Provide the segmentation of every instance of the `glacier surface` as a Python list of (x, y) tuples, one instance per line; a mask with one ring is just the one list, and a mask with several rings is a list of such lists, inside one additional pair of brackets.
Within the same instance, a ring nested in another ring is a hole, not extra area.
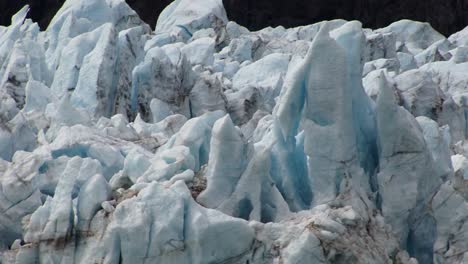
[(123, 0), (67, 0), (45, 31), (27, 17), (28, 5), (13, 16), (9, 27), (0, 27), (0, 263), (164, 263), (208, 264), (219, 263), (265, 264), (270, 263), (352, 263), (439, 264), (468, 263), (468, 35), (466, 29), (445, 38), (426, 23), (402, 20), (381, 29), (364, 29), (359, 21), (332, 20), (295, 28), (271, 27), (252, 32), (228, 19), (221, 0), (175, 0), (161, 14), (153, 32)]

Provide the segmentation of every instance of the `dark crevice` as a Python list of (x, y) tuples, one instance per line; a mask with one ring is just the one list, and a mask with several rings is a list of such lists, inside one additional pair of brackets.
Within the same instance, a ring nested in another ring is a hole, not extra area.
[(251, 202), (248, 198), (244, 198), (239, 202), (237, 210), (238, 216), (238, 217), (243, 219), (245, 220), (249, 220), (251, 212), (252, 212), (253, 208), (253, 206)]

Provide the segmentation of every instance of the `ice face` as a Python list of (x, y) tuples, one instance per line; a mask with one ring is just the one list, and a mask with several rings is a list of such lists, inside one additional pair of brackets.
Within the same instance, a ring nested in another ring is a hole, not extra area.
[(213, 127), (212, 135), (210, 145), (210, 155), (206, 174), (207, 182), (207, 189), (198, 196), (197, 201), (210, 208), (216, 208), (226, 200), (233, 192), (233, 188), (237, 183), (245, 166), (247, 152), (246, 145), (239, 130), (235, 128), (234, 124), (228, 115), (216, 121)]
[[(233, 92), (227, 96), (229, 107), (234, 110), (232, 114), (233, 120), (237, 123), (244, 123), (250, 119), (257, 110), (263, 110), (271, 112), (275, 105), (275, 98), (277, 98), (283, 84), (283, 79), (287, 72), (290, 56), (286, 54), (273, 53), (255, 62), (240, 68), (234, 75), (232, 79), (232, 88)], [(248, 106), (246, 101), (252, 102)]]
[[(346, 177), (351, 177), (349, 168), (354, 167), (356, 162), (356, 138), (353, 127), (352, 106), (351, 85), (347, 86), (347, 79), (348, 73), (346, 52), (336, 41), (329, 36), (327, 24), (325, 24), (314, 39), (311, 47), (306, 57), (304, 85), (306, 105), (303, 110), (305, 140), (304, 145), (304, 151), (308, 158), (308, 172), (312, 180), (311, 184), (314, 197), (314, 205), (326, 203), (334, 198), (339, 191), (341, 183)], [(338, 99), (327, 96), (328, 92), (334, 94)]]
[(208, 28), (212, 28), (219, 34), (224, 27), (228, 20), (227, 19), (226, 12), (223, 6), (222, 1), (218, 0), (199, 1), (177, 0), (169, 5), (159, 16), (156, 26), (156, 32), (159, 33), (172, 31), (176, 27), (180, 27), (190, 35), (191, 35), (200, 29)]
[(403, 46), (410, 52), (415, 55), (424, 50), (434, 43), (444, 38), (441, 34), (436, 31), (427, 23), (425, 23), (407, 20), (403, 20), (393, 23), (384, 29), (377, 30), (377, 32), (388, 33), (390, 32), (396, 34), (396, 41), (400, 43), (399, 49), (403, 49)]
[(9, 27), (0, 27), (0, 263), (382, 263), (463, 263), (468, 261), (467, 233), (468, 169), (467, 50), (466, 29), (446, 39), (426, 23), (403, 20), (377, 30), (364, 29), (358, 21), (332, 20), (295, 28), (271, 27), (253, 32), (227, 19), (221, 0), (176, 0), (163, 11), (153, 32), (123, 0), (67, 0), (44, 32), (26, 16), (29, 8), (25, 7), (14, 16)]
[[(93, 49), (83, 59), (76, 86), (72, 92), (71, 101), (74, 106), (78, 108), (83, 108), (96, 115), (101, 115), (108, 116), (112, 113), (107, 112), (110, 107), (106, 105), (114, 91), (112, 91), (113, 79), (113, 68), (115, 67), (117, 44), (117, 33), (111, 24), (106, 24), (102, 26), (102, 31), (98, 33), (99, 36)], [(96, 59), (101, 57), (101, 60)]]
[(190, 118), (189, 101), (187, 97), (193, 84), (193, 75), (190, 63), (177, 45), (169, 45), (162, 48), (157, 47), (153, 48), (146, 53), (144, 61), (137, 66), (133, 71), (133, 77), (131, 97), (131, 108), (133, 113), (138, 112), (142, 113), (144, 119), (148, 119), (151, 98), (157, 98), (168, 105), (172, 112), (182, 114)]

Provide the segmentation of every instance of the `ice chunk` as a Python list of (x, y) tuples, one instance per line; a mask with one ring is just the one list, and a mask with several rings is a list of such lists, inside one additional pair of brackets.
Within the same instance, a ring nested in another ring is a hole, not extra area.
[[(225, 93), (227, 101), (227, 109), (234, 123), (238, 125), (242, 125), (252, 118), (253, 114), (259, 110), (271, 111), (271, 105), (267, 105), (263, 99), (261, 95), (261, 91), (253, 86), (248, 88), (244, 89), (237, 92), (233, 92)], [(278, 86), (272, 89), (266, 89), (265, 91), (276, 93), (280, 89), (282, 81), (279, 78), (277, 84)]]
[(385, 33), (389, 33), (393, 32), (396, 37), (396, 41), (406, 46), (407, 49), (414, 55), (415, 55), (427, 48), (434, 43), (445, 38), (441, 34), (434, 30), (429, 24), (430, 23), (425, 23), (407, 20), (401, 20), (391, 24), (387, 27), (375, 31)]
[(0, 158), (4, 160), (11, 160), (12, 157), (15, 151), (13, 136), (10, 129), (5, 125), (4, 124), (0, 124)]
[(368, 190), (368, 183), (374, 192), (376, 188), (373, 183), (374, 173), (378, 163), (377, 159), (376, 126), (374, 104), (366, 95), (361, 78), (362, 74), (363, 64), (362, 55), (365, 51), (364, 46), (364, 35), (361, 23), (353, 21), (347, 23), (329, 33), (346, 52), (347, 64), (347, 87), (344, 91), (351, 94), (352, 116), (352, 124), (356, 139), (357, 156), (360, 166), (364, 171), (369, 179), (368, 181), (363, 177), (359, 177), (360, 172), (354, 171), (353, 177), (357, 184), (365, 190)]
[(15, 100), (4, 90), (0, 89), (0, 118), (2, 118), (2, 120), (9, 120), (13, 118), (19, 111), (19, 109), (17, 108)]
[(35, 187), (35, 179), (42, 161), (37, 155), (30, 153), (18, 151), (13, 157), (12, 163), (8, 164), (5, 171), (0, 171), (2, 175), (0, 178), (0, 233), (1, 238), (0, 243), (0, 248), (5, 248), (11, 245), (14, 240), (21, 237), (22, 230), (21, 219), (25, 216), (32, 213), (42, 204), (40, 192)]
[(13, 138), (13, 145), (15, 151), (19, 150), (32, 151), (37, 145), (36, 134), (34, 129), (29, 123), (24, 114), (20, 112), (11, 120), (7, 124), (12, 134)]
[(2, 89), (12, 97), (15, 101), (18, 108), (23, 108), (25, 101), (25, 87), (28, 81), (29, 77), (28, 56), (27, 52), (24, 47), (23, 43), (20, 41), (16, 42), (11, 53), (3, 74), (0, 74), (0, 89)]
[(131, 98), (132, 76), (132, 72), (135, 66), (139, 64), (144, 58), (144, 48), (145, 42), (149, 37), (145, 34), (149, 34), (151, 29), (146, 25), (142, 25), (119, 32), (118, 39), (118, 51), (116, 65), (114, 69), (113, 85), (112, 88), (113, 92), (110, 92), (109, 105), (112, 109), (110, 114), (115, 114), (119, 113), (129, 117), (133, 117), (131, 110)]
[(394, 58), (390, 58), (392, 59), (379, 59), (365, 63), (363, 70), (363, 74), (361, 75), (365, 76), (370, 72), (380, 69), (385, 69), (389, 71), (397, 73), (400, 71), (400, 67), (398, 59)]
[[(113, 219), (107, 228), (105, 234), (93, 250), (88, 250), (80, 256), (83, 262), (93, 262), (99, 259), (106, 259), (112, 263), (120, 259), (125, 262), (130, 261), (142, 262), (147, 261), (162, 263), (191, 263), (220, 262), (243, 256), (248, 254), (255, 235), (252, 228), (245, 221), (229, 217), (219, 212), (201, 207), (193, 201), (187, 188), (182, 182), (178, 182), (167, 188), (157, 183), (152, 183), (144, 187), (137, 195), (118, 204), (113, 214)], [(219, 239), (220, 232), (224, 235), (223, 239)], [(164, 215), (160, 215), (161, 210), (165, 211)]]
[(191, 119), (185, 123), (178, 133), (171, 137), (167, 143), (162, 148), (158, 149), (158, 153), (169, 150), (172, 148), (179, 146), (184, 146), (189, 148), (190, 154), (193, 157), (195, 164), (193, 171), (197, 172), (200, 168), (200, 167), (208, 162), (210, 147), (210, 142), (212, 129), (215, 122), (225, 114), (221, 111), (217, 111), (213, 112), (209, 112), (199, 117)]
[(123, 173), (124, 175), (128, 176), (131, 181), (136, 182), (139, 177), (144, 174), (147, 169), (151, 166), (151, 161), (150, 163), (151, 158), (145, 153), (141, 153), (141, 151), (135, 150), (131, 150), (129, 154), (126, 156), (124, 164)]
[(78, 124), (83, 124), (87, 125), (91, 122), (91, 118), (88, 112), (76, 109), (71, 105), (68, 94), (61, 99), (61, 100), (47, 105), (45, 113), (45, 116), (51, 120), (50, 128), (47, 131), (48, 139), (53, 139), (59, 131), (61, 127), (65, 125), (72, 126)]
[[(54, 195), (56, 186), (67, 165), (71, 158), (66, 156), (62, 156), (55, 159), (45, 161), (43, 165), (39, 169), (40, 173), (37, 178), (37, 185), (40, 191), (45, 194), (52, 196)], [(72, 197), (77, 197), (79, 189), (88, 179), (90, 177), (96, 174), (102, 174), (102, 167), (100, 162), (94, 159), (88, 158), (81, 158), (77, 157), (80, 161), (74, 161), (75, 168), (77, 175), (76, 183), (73, 190)]]
[(255, 145), (253, 156), (250, 161), (234, 189), (231, 196), (219, 205), (217, 209), (225, 213), (240, 218), (265, 222), (275, 221), (279, 221), (287, 216), (290, 210), (287, 204), (279, 191), (270, 175), (271, 163), (271, 146), (266, 146), (262, 141)]
[(283, 79), (286, 74), (289, 64), (290, 56), (286, 54), (273, 53), (251, 64), (240, 68), (234, 76), (232, 85), (234, 93), (227, 95), (229, 106), (229, 112), (233, 117), (233, 121), (237, 124), (242, 124), (247, 122), (252, 116), (259, 109), (271, 112), (276, 104), (275, 99), (280, 93), (283, 83)]
[[(111, 25), (116, 32), (143, 24), (135, 13), (124, 1), (118, 0), (111, 1), (101, 0), (94, 0), (81, 3), (79, 1), (69, 0), (63, 6), (51, 22), (47, 31), (48, 48), (47, 53), (48, 63), (51, 69), (64, 68), (68, 68), (62, 70), (62, 76), (56, 75), (60, 79), (54, 81), (59, 89), (71, 89), (75, 88), (83, 57), (89, 53), (93, 48), (99, 36), (92, 36), (94, 31), (101, 31), (100, 28), (106, 24)], [(116, 54), (108, 56), (106, 60), (115, 60)], [(79, 41), (80, 45), (72, 44)]]
[(210, 152), (207, 171), (205, 175), (207, 179), (207, 189), (198, 196), (197, 201), (209, 208), (216, 208), (226, 200), (233, 192), (245, 167), (246, 163), (247, 148), (238, 129), (234, 125), (228, 114), (215, 122), (213, 128), (210, 146)]
[(218, 75), (209, 74), (208, 72), (204, 72), (199, 74), (198, 78), (190, 92), (189, 96), (190, 102), (190, 110), (193, 117), (202, 115), (205, 113), (212, 111), (220, 110), (225, 112), (227, 107), (227, 100), (224, 94), (225, 86), (222, 82), (222, 77)]
[(222, 73), (223, 71), (223, 76), (229, 79), (232, 79), (237, 72), (240, 68), (240, 66), (239, 62), (235, 61), (231, 61), (233, 62), (225, 63), (227, 64), (223, 65)]
[(14, 45), (17, 40), (21, 38), (24, 34), (24, 27), (22, 27), (30, 8), (27, 4), (21, 9), (12, 17), (10, 26), (4, 29), (4, 33), (0, 37), (0, 79), (3, 74), (3, 68), (7, 68), (6, 67), (7, 60)]
[(468, 46), (468, 27), (465, 27), (464, 29), (449, 36), (448, 40), (455, 45), (460, 47), (463, 46)]
[(67, 52), (66, 46), (70, 39), (84, 33), (92, 31), (107, 23), (111, 23), (117, 32), (130, 28), (144, 24), (138, 16), (135, 11), (130, 8), (124, 0), (90, 0), (85, 2), (77, 0), (67, 0), (51, 21), (47, 29), (47, 35), (46, 37), (48, 42), (47, 57), (48, 64), (50, 69), (56, 69), (59, 64), (61, 59), (67, 56), (62, 52)]
[[(48, 199), (44, 205), (34, 212), (31, 218), (25, 238), (27, 242), (38, 242), (41, 240), (48, 240), (57, 241), (65, 238), (71, 235), (74, 218), (71, 194), (74, 186), (76, 177), (74, 171), (77, 162), (79, 162), (79, 158), (75, 158), (69, 162), (62, 176), (59, 181), (54, 197), (52, 199)], [(58, 256), (60, 259), (62, 256)]]
[(51, 103), (54, 98), (49, 88), (42, 83), (34, 80), (29, 80), (25, 88), (25, 92), (26, 96), (25, 101), (25, 105), (22, 111), (39, 111), (44, 112), (48, 103)]
[[(463, 252), (467, 252), (468, 248), (465, 241), (467, 240), (468, 228), (465, 220), (468, 215), (467, 197), (465, 197), (455, 189), (451, 182), (447, 182), (442, 185), (439, 191), (434, 197), (432, 201), (432, 208), (437, 224), (437, 239), (434, 244), (434, 259), (443, 263), (463, 261)], [(456, 251), (460, 254), (455, 254)]]
[(453, 48), (452, 44), (448, 41), (445, 39), (441, 39), (433, 44), (423, 51), (419, 53), (415, 56), (415, 59), (419, 67), (425, 64), (430, 62), (441, 61), (449, 60), (452, 56), (448, 51)]
[(102, 135), (96, 130), (81, 125), (77, 125), (72, 127), (62, 127), (58, 132), (55, 139), (49, 145), (45, 146), (43, 150), (49, 151), (53, 158), (64, 156), (72, 157), (77, 156), (84, 158), (88, 157), (98, 160), (102, 166), (102, 174), (106, 179), (110, 179), (114, 174), (122, 169), (124, 164), (124, 155), (132, 148), (142, 148), (134, 144), (118, 139), (118, 138), (106, 137)]
[(454, 102), (453, 98), (450, 95), (449, 97), (445, 97), (442, 106), (442, 110), (439, 114), (437, 121), (440, 126), (447, 125), (449, 126), (449, 130), (452, 144), (456, 143), (465, 138), (466, 124), (464, 109)]
[(80, 69), (76, 86), (72, 93), (71, 100), (72, 104), (76, 107), (85, 109), (93, 115), (102, 116), (111, 116), (112, 102), (110, 99), (116, 92), (113, 88), (113, 72), (115, 65), (117, 53), (117, 34), (114, 28), (111, 24), (105, 24), (99, 34), (99, 38), (96, 43), (94, 49), (84, 57)]
[(362, 80), (365, 91), (367, 95), (368, 96), (375, 101), (377, 99), (379, 92), (380, 94), (381, 87), (380, 87), (382, 83), (379, 78), (386, 78), (386, 81), (390, 82), (394, 79), (390, 77), (391, 73), (387, 73), (385, 69), (378, 69), (380, 70), (375, 70), (366, 75)]
[(171, 178), (170, 183), (172, 184), (178, 181), (184, 181), (185, 183), (189, 183), (193, 181), (195, 175), (193, 171), (189, 169), (187, 170), (186, 170), (181, 173), (177, 174)]
[(400, 52), (399, 53), (398, 51), (397, 56), (400, 66), (400, 72), (402, 72), (413, 69), (417, 68), (417, 65), (414, 56), (408, 53)]
[(78, 197), (77, 208), (77, 224), (76, 229), (86, 231), (89, 227), (90, 222), (97, 211), (101, 209), (101, 203), (109, 199), (111, 195), (111, 190), (105, 178), (101, 174), (96, 174), (88, 179), (84, 184), (80, 190), (80, 193)]
[(209, 0), (205, 1), (195, 0), (176, 0), (167, 7), (160, 13), (156, 26), (156, 33), (169, 32), (175, 27), (180, 27), (185, 30), (191, 35), (200, 29), (209, 28), (213, 28), (218, 35), (222, 32), (221, 31), (228, 21), (226, 13), (221, 0)]
[(397, 89), (400, 89), (403, 106), (415, 116), (426, 116), (432, 119), (436, 120), (442, 110), (442, 106), (444, 99), (444, 95), (437, 84), (432, 79), (429, 73), (414, 69), (416, 70), (410, 70), (398, 75), (394, 78)]
[(364, 61), (370, 61), (383, 58), (392, 58), (396, 57), (396, 39), (394, 33), (390, 32), (391, 33), (373, 33), (366, 36), (366, 43), (364, 51)]
[(214, 60), (213, 54), (215, 50), (215, 41), (211, 38), (206, 37), (204, 38), (197, 39), (184, 46), (181, 50), (185, 55), (191, 63), (193, 65), (201, 64), (199, 65), (209, 66), (213, 64)]
[(114, 137), (122, 139), (129, 141), (136, 141), (140, 139), (138, 134), (134, 128), (128, 123), (126, 116), (119, 114), (113, 116), (110, 120), (106, 120), (103, 116), (98, 120), (103, 122), (97, 126), (100, 130), (101, 129), (103, 134)]
[(201, 29), (195, 32), (193, 35), (191, 40), (195, 40), (203, 38), (215, 38), (216, 36), (216, 32), (211, 28), (207, 28), (205, 29)]
[[(317, 205), (331, 201), (339, 191), (341, 182), (351, 174), (350, 168), (356, 165), (356, 137), (354, 132), (352, 110), (352, 100), (350, 88), (346, 83), (348, 80), (347, 55), (344, 49), (333, 39), (329, 35), (327, 23), (320, 30), (314, 40), (306, 58), (305, 78), (304, 82), (307, 103), (303, 111), (305, 138), (304, 151), (308, 158), (308, 173), (312, 180), (312, 192), (314, 196), (314, 204)], [(328, 94), (334, 94), (335, 98), (331, 98)]]
[[(91, 31), (77, 36), (70, 40), (63, 50), (59, 64), (56, 69), (55, 77), (51, 86), (51, 89), (57, 97), (61, 97), (68, 92), (72, 92), (76, 88), (83, 62), (86, 56), (95, 49), (100, 37), (102, 36), (101, 45), (100, 43), (101, 49), (107, 44), (106, 41), (111, 37), (110, 33), (113, 33), (114, 30), (111, 24), (106, 24)], [(106, 34), (102, 35), (103, 31), (107, 31)], [(87, 60), (90, 60), (89, 55)]]
[(132, 111), (141, 113), (143, 120), (149, 120), (150, 104), (152, 98), (157, 98), (167, 104), (173, 113), (180, 113), (190, 118), (188, 96), (189, 92), (193, 85), (193, 75), (190, 64), (186, 57), (177, 46), (173, 45), (169, 46), (167, 45), (163, 48), (155, 47), (148, 51), (143, 62), (136, 67), (133, 71), (132, 91), (131, 95)]
[(462, 155), (459, 154), (451, 156), (451, 162), (453, 166), (453, 170), (455, 173), (456, 174), (461, 174), (462, 177), (459, 178), (462, 178), (464, 180), (468, 180), (468, 160)]
[(177, 37), (172, 34), (168, 33), (160, 33), (158, 34), (157, 34), (147, 41), (146, 42), (144, 45), (144, 51), (146, 52), (155, 47), (163, 47), (164, 45), (171, 44), (177, 42)]
[(94, 0), (85, 2), (74, 0), (67, 0), (51, 21), (47, 31), (55, 31), (61, 27), (66, 19), (68, 17), (72, 14), (79, 18), (87, 19), (93, 26), (94, 29), (106, 23), (111, 22), (120, 30), (131, 27), (131, 26), (141, 24), (141, 21), (135, 11), (130, 8), (123, 0), (114, 0), (110, 1), (104, 0)]
[(457, 48), (452, 51), (453, 56), (452, 59), (455, 63), (463, 63), (468, 61), (468, 47), (463, 46)]
[(228, 56), (234, 60), (239, 62), (240, 63), (241, 63), (248, 60), (252, 60), (252, 56), (253, 42), (251, 38), (237, 38), (232, 40), (229, 44), (228, 49)]
[(246, 34), (250, 33), (248, 29), (240, 25), (233, 21), (229, 21), (226, 26), (227, 36), (229, 40), (232, 40), (238, 38), (242, 35), (246, 35)]
[(161, 121), (167, 117), (173, 114), (171, 109), (170, 108), (169, 104), (157, 98), (153, 98), (150, 103), (150, 107), (152, 115), (152, 119), (153, 123), (157, 123)]
[(290, 57), (289, 55), (281, 54), (275, 53), (277, 54), (271, 54), (247, 66), (241, 68), (236, 74), (233, 78), (233, 89), (237, 90), (241, 90), (246, 88), (250, 86), (258, 87), (262, 87), (269, 88), (276, 87), (275, 82), (277, 82), (279, 76), (284, 76), (288, 68)]
[(74, 218), (75, 216), (73, 208), (73, 204), (71, 194), (75, 184), (76, 176), (74, 170), (77, 166), (74, 162), (79, 162), (79, 158), (75, 158), (70, 161), (58, 183), (56, 191), (52, 199), (48, 198), (44, 204), (35, 211), (31, 217), (26, 230), (25, 241), (28, 243), (41, 244), (41, 250), (37, 251), (35, 257), (41, 261), (50, 260), (54, 262), (72, 262), (72, 257), (73, 247), (68, 245), (64, 246), (57, 250), (50, 244), (44, 243), (44, 241), (50, 241), (56, 244), (65, 241), (73, 235)]
[[(186, 170), (195, 170), (195, 161), (194, 157), (190, 154), (190, 149), (185, 146), (177, 146), (167, 150), (161, 151), (150, 161), (150, 164), (141, 176), (138, 182), (163, 181), (169, 180), (176, 175)], [(135, 177), (130, 178), (135, 181), (134, 179)], [(140, 175), (134, 175), (137, 177)]]
[[(439, 178), (429, 165), (433, 163), (420, 126), (410, 113), (396, 104), (394, 94), (384, 78), (381, 78), (382, 83), (380, 93), (377, 100), (377, 117), (379, 148), (379, 162), (380, 168), (377, 178), (381, 200), (382, 213), (386, 220), (391, 226), (399, 239), (402, 246), (406, 246), (407, 239), (410, 232), (409, 228), (410, 214), (422, 214), (417, 210), (412, 210), (428, 197), (439, 182)], [(418, 244), (431, 243), (427, 240), (413, 241), (407, 243), (414, 243), (413, 248)], [(424, 218), (420, 215), (416, 217)]]
[(467, 81), (463, 74), (468, 67), (468, 63), (461, 63), (457, 64), (452, 61), (441, 61), (439, 62), (429, 63), (422, 66), (419, 70), (425, 71), (430, 73), (433, 79), (439, 86), (441, 90), (445, 93), (449, 93), (453, 98), (456, 103), (460, 106), (466, 107), (467, 105), (464, 98), (468, 95), (466, 89), (467, 85)]
[(161, 142), (161, 144), (165, 143), (169, 138), (179, 131), (182, 126), (184, 125), (187, 120), (185, 116), (178, 114), (169, 116), (156, 124), (151, 124), (145, 123), (138, 115), (135, 121), (131, 126), (135, 129), (140, 136), (145, 137), (150, 137), (153, 135), (159, 135), (163, 136), (165, 141)]
[(416, 118), (423, 131), (424, 138), (426, 142), (428, 148), (432, 156), (432, 159), (437, 166), (434, 166), (434, 170), (433, 173), (437, 175), (444, 181), (448, 179), (452, 176), (454, 170), (452, 167), (452, 163), (450, 158), (451, 154), (450, 147), (450, 140), (449, 127), (447, 126), (439, 127), (438, 123), (424, 116), (420, 116)]

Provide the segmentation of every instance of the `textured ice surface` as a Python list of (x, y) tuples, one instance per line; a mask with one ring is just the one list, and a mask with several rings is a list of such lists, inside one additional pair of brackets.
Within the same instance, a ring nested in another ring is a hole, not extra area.
[(403, 20), (377, 30), (364, 29), (358, 21), (333, 20), (295, 28), (271, 27), (253, 32), (227, 19), (221, 0), (176, 0), (163, 11), (153, 32), (123, 0), (67, 0), (44, 32), (26, 16), (29, 8), (25, 7), (14, 16), (9, 27), (0, 27), (0, 263), (251, 263), (364, 263), (437, 264), (468, 263), (468, 122), (468, 29), (445, 38), (426, 23)]
[(222, 36), (225, 30), (224, 27), (228, 21), (226, 13), (221, 0), (207, 0), (203, 1), (197, 0), (196, 1), (190, 0), (176, 0), (169, 5), (159, 16), (156, 27), (156, 33), (173, 32), (178, 28), (182, 34), (190, 37), (197, 31), (201, 29), (212, 28), (216, 32), (218, 40), (222, 41)]

